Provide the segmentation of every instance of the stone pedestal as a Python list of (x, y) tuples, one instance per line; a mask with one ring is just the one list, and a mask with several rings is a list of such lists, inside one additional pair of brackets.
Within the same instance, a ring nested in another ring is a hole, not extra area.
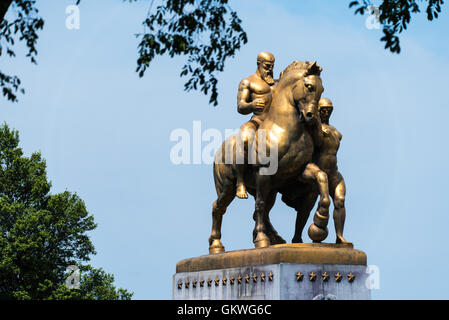
[(347, 244), (305, 243), (307, 244), (292, 244), (276, 245), (261, 249), (240, 250), (182, 260), (177, 264), (176, 273), (173, 277), (173, 299), (193, 300), (261, 300), (265, 299), (274, 300), (280, 299), (285, 300), (299, 299), (303, 300), (320, 299), (370, 299), (370, 290), (366, 284), (368, 276), (366, 272), (366, 253), (353, 249), (353, 244)]

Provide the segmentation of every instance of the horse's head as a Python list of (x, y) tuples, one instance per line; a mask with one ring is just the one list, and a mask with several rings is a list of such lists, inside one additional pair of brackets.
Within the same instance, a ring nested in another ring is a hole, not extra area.
[(320, 97), (324, 90), (320, 76), (322, 69), (318, 66), (316, 62), (303, 62), (295, 61), (282, 72), (280, 78), (280, 83), (292, 93), (288, 95), (291, 105), (294, 106), (299, 115), (301, 121), (303, 121), (308, 124), (313, 123), (319, 119), (318, 104)]

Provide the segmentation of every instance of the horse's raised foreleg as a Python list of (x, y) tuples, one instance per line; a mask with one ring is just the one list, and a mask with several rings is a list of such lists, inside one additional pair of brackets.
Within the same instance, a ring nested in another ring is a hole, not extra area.
[(267, 210), (269, 207), (269, 203), (271, 191), (270, 184), (271, 176), (258, 173), (256, 175), (256, 192), (255, 211), (254, 215), (255, 221), (255, 227), (254, 232), (256, 235), (254, 242), (256, 248), (261, 248), (270, 246), (270, 241), (269, 237), (265, 233), (265, 214), (269, 214)]
[(209, 253), (212, 254), (221, 253), (225, 251), (225, 249), (220, 240), (221, 238), (221, 232), (222, 218), (228, 206), (232, 201), (235, 197), (235, 186), (228, 186), (227, 188), (225, 187), (223, 191), (219, 193), (217, 200), (213, 203), (212, 214), (212, 230), (211, 235), (209, 238)]
[(306, 167), (303, 173), (303, 178), (315, 180), (320, 194), (320, 198), (317, 210), (314, 215), (313, 224), (309, 228), (308, 233), (310, 238), (315, 242), (320, 242), (324, 240), (328, 235), (328, 231), (327, 226), (329, 218), (329, 207), (330, 205), (329, 190), (327, 174), (314, 164), (310, 162)]

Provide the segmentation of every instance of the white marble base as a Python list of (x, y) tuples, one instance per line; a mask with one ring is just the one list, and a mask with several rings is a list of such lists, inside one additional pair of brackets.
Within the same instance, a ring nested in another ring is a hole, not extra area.
[[(178, 300), (282, 300), (319, 300), (328, 299), (349, 300), (353, 299), (360, 300), (366, 300), (371, 298), (370, 290), (366, 284), (369, 275), (366, 271), (367, 267), (363, 265), (281, 263), (224, 269), (176, 273), (173, 277), (173, 299)], [(312, 271), (316, 276), (315, 280), (308, 279)], [(355, 276), (351, 282), (347, 277), (350, 273)], [(337, 281), (335, 276), (337, 273), (341, 274), (341, 280)], [(329, 278), (325, 281), (326, 276), (322, 277), (326, 272)], [(304, 276), (298, 278), (298, 271)]]

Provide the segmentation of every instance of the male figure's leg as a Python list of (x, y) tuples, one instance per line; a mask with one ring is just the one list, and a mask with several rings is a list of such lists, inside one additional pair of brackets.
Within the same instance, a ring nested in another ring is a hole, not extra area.
[(333, 217), (336, 234), (336, 243), (348, 243), (343, 237), (343, 232), (346, 215), (345, 204), (345, 199), (346, 189), (344, 180), (342, 175), (337, 171), (329, 176), (329, 188), (330, 194), (333, 200), (334, 208)]
[(248, 149), (254, 138), (255, 132), (257, 128), (255, 122), (249, 121), (244, 124), (240, 128), (238, 140), (236, 146), (236, 166), (237, 170), (236, 197), (243, 199), (247, 199), (248, 197), (244, 181), (244, 177), (246, 164), (248, 157)]

